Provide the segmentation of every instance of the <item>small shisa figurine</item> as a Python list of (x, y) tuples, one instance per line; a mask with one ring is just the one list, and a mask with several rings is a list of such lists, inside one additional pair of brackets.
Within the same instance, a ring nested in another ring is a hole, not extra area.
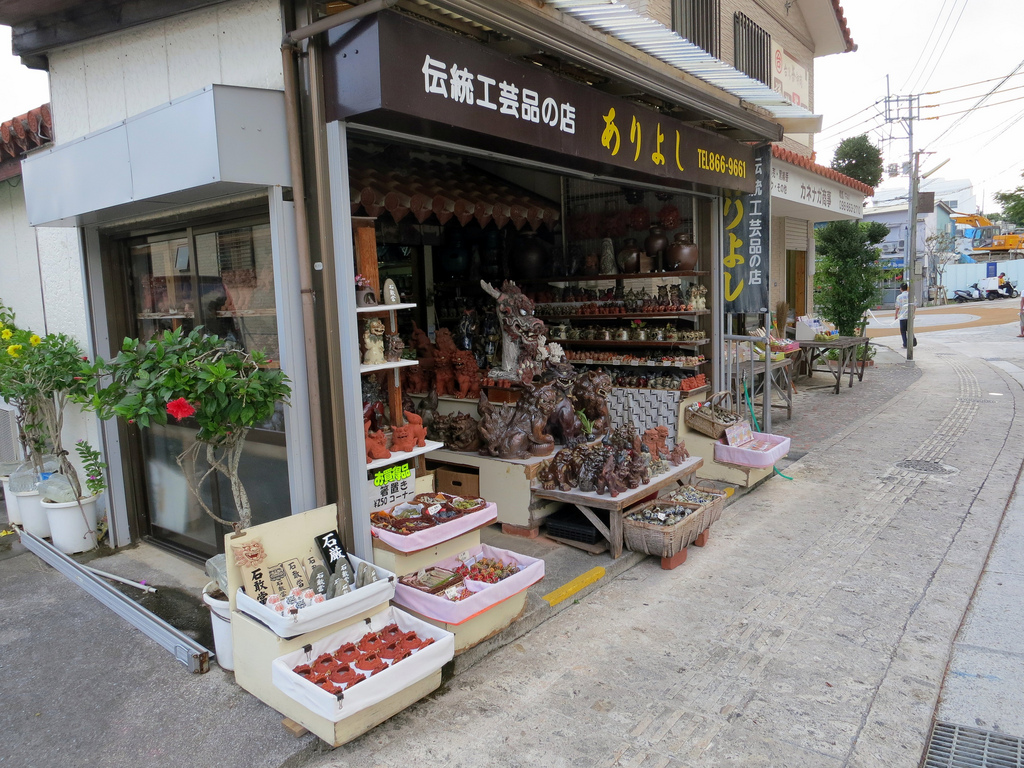
[(405, 344), (400, 335), (397, 333), (386, 335), (386, 345), (385, 358), (387, 362), (397, 362), (402, 358), (402, 354), (405, 348)]
[(363, 360), (363, 365), (380, 365), (386, 362), (384, 351), (384, 340), (385, 328), (383, 322), (378, 318), (370, 318), (365, 321), (363, 336), (365, 350)]

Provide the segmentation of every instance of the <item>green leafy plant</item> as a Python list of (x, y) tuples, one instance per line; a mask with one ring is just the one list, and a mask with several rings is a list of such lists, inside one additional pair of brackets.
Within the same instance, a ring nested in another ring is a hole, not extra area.
[(872, 144), (866, 133), (842, 140), (836, 150), (831, 164), (831, 168), (867, 185), (874, 187), (880, 183), (883, 175), (883, 166), (881, 149)]
[(584, 411), (579, 410), (576, 412), (580, 421), (585, 435), (593, 435), (594, 421), (587, 417)]
[(880, 292), (877, 286), (884, 272), (878, 262), (879, 249), (874, 247), (888, 236), (889, 228), (879, 222), (861, 223), (853, 221), (834, 221), (816, 230), (817, 259), (814, 279), (816, 291), (815, 302), (821, 315), (835, 325), (841, 335), (852, 336), (865, 311), (876, 302)]
[(85, 474), (85, 484), (91, 496), (98, 496), (107, 488), (104, 472), (108, 465), (102, 462), (102, 455), (85, 440), (79, 440), (76, 444), (76, 451), (80, 458)]
[[(89, 405), (102, 419), (117, 417), (143, 428), (166, 424), (169, 416), (180, 422), (187, 420), (196, 426), (196, 439), (176, 458), (191, 491), (204, 511), (213, 519), (238, 531), (252, 525), (251, 505), (238, 471), (248, 430), (271, 419), (279, 402), (286, 403), (291, 392), (285, 373), (269, 366), (272, 361), (260, 352), (248, 352), (226, 340), (207, 334), (201, 326), (186, 334), (182, 329), (164, 332), (146, 342), (126, 338), (118, 356), (109, 362), (99, 360), (89, 369), (88, 384), (93, 392)], [(239, 520), (227, 521), (214, 513), (203, 498), (202, 488), (216, 472), (227, 479)]]

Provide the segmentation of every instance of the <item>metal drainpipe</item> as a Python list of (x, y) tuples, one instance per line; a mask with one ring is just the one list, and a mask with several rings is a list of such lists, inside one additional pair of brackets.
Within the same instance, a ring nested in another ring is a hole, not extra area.
[(309, 230), (305, 207), (306, 199), (300, 132), (296, 58), (299, 42), (336, 26), (356, 20), (391, 7), (398, 0), (371, 0), (371, 1), (294, 30), (284, 36), (281, 47), (287, 124), (286, 128), (292, 180), (297, 241), (307, 378), (310, 412), (313, 465), (316, 500), (318, 506), (326, 505), (326, 471), (324, 451), (319, 374), (317, 365), (313, 285), (309, 246)]

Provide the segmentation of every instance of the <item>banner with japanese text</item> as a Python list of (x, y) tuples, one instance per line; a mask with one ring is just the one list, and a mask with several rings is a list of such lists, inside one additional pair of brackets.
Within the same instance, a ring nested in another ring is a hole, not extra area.
[(328, 120), (346, 120), (475, 146), (479, 148), (560, 162), (572, 157), (574, 166), (680, 186), (692, 184), (750, 192), (753, 188), (751, 146), (691, 125), (678, 118), (555, 74), (552, 70), (523, 63), (476, 42), (388, 11), (328, 33), (329, 47), (325, 62), (325, 97)]
[(753, 162), (754, 191), (749, 194), (726, 193), (723, 199), (724, 231), (723, 277), (724, 283), (724, 313), (764, 313), (769, 311), (770, 247), (770, 203), (771, 187), (770, 181), (772, 151), (770, 144), (755, 150)]
[(402, 502), (411, 500), (415, 493), (415, 468), (410, 466), (409, 462), (404, 462), (387, 467), (375, 470), (370, 473), (367, 489), (369, 504), (373, 512), (387, 510)]

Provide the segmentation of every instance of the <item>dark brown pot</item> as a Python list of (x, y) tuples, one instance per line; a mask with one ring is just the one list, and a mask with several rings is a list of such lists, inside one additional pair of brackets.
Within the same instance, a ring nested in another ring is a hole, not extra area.
[(644, 245), (644, 250), (648, 256), (655, 257), (666, 249), (669, 243), (668, 237), (660, 226), (656, 225), (652, 225), (650, 229), (650, 233), (646, 239)]
[(623, 248), (618, 252), (617, 261), (620, 271), (624, 273), (637, 273), (639, 270), (639, 262), (640, 250), (636, 243), (636, 239), (626, 238)]
[(512, 254), (512, 267), (516, 275), (521, 278), (535, 278), (544, 274), (547, 260), (547, 250), (544, 243), (531, 233), (519, 233)]
[(699, 254), (697, 246), (689, 240), (688, 236), (679, 232), (675, 237), (675, 241), (667, 248), (665, 256), (665, 269), (669, 271), (690, 271), (695, 269), (698, 261)]

